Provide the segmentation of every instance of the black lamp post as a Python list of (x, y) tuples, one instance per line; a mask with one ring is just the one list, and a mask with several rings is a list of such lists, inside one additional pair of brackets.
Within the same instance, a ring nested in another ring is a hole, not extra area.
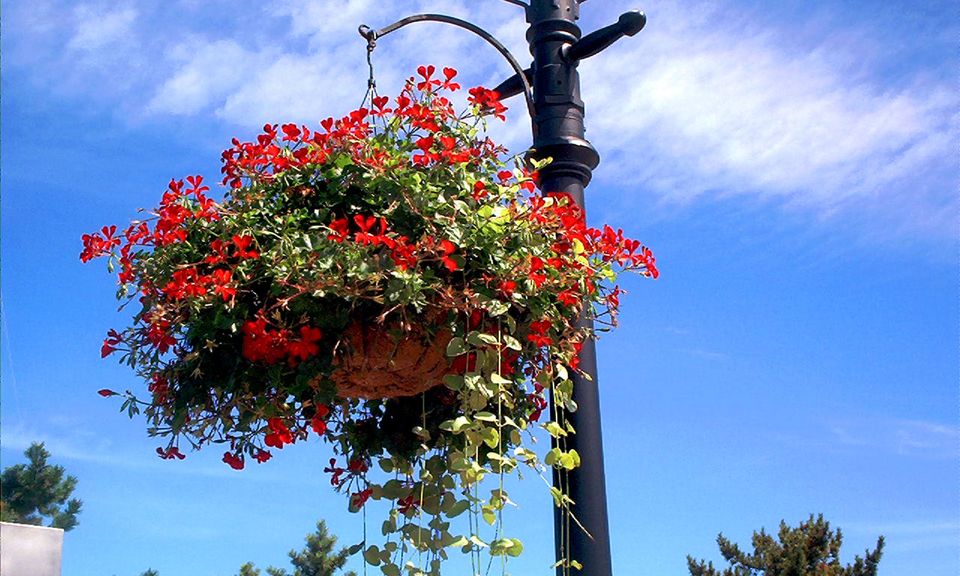
[[(535, 159), (552, 158), (539, 172), (541, 190), (569, 193), (580, 207), (584, 208), (584, 192), (599, 161), (599, 154), (584, 137), (584, 105), (581, 99), (578, 66), (580, 60), (595, 55), (623, 36), (633, 36), (645, 26), (646, 18), (640, 11), (622, 14), (617, 22), (583, 37), (578, 23), (581, 0), (505, 0), (524, 8), (529, 26), (526, 36), (534, 62), (528, 70), (521, 70), (516, 61), (496, 39), (474, 25), (449, 16), (426, 14), (409, 17), (378, 31), (361, 26), (361, 32), (370, 44), (384, 34), (415, 21), (439, 21), (463, 27), (483, 37), (503, 54), (517, 73), (494, 89), (505, 99), (524, 92), (532, 116), (534, 140), (529, 156)], [(571, 424), (576, 431), (567, 441), (566, 448), (577, 450), (582, 464), (572, 471), (554, 469), (554, 485), (572, 498), (571, 512), (587, 532), (574, 525), (561, 508), (555, 508), (555, 538), (557, 557), (578, 560), (585, 576), (608, 576), (612, 574), (596, 361), (595, 342), (585, 341), (580, 353), (580, 368), (588, 377), (574, 376), (573, 399), (578, 408), (571, 412), (560, 406), (554, 407), (560, 418)], [(569, 567), (558, 565), (556, 574), (563, 576), (569, 572)]]

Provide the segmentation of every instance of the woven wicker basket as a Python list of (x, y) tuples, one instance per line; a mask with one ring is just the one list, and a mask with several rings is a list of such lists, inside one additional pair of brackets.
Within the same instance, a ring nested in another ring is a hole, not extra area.
[(341, 354), (338, 360), (338, 367), (331, 375), (340, 396), (368, 399), (414, 396), (442, 383), (443, 376), (448, 372), (450, 364), (445, 352), (446, 343), (451, 339), (451, 333), (445, 328), (438, 331), (430, 339), (421, 325), (415, 325), (400, 336), (394, 335), (386, 327), (355, 322), (348, 327), (341, 340)]

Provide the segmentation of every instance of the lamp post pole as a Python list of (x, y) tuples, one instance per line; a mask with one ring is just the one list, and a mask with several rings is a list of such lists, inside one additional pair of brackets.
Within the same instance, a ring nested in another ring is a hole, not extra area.
[[(561, 192), (569, 194), (580, 207), (584, 208), (584, 192), (599, 161), (599, 154), (585, 138), (584, 110), (577, 67), (581, 59), (594, 55), (625, 35), (632, 36), (642, 29), (647, 19), (641, 12), (630, 12), (621, 16), (618, 22), (582, 38), (578, 23), (581, 0), (531, 0), (525, 11), (529, 27), (526, 35), (534, 63), (526, 73), (533, 90), (534, 112), (534, 140), (530, 155), (534, 159), (552, 158), (551, 162), (539, 170), (539, 186), (544, 192)], [(553, 468), (553, 484), (572, 498), (571, 512), (586, 531), (572, 523), (561, 507), (554, 508), (556, 558), (577, 560), (583, 567), (581, 573), (587, 576), (611, 576), (612, 572), (595, 343), (590, 339), (583, 343), (580, 353), (580, 368), (587, 378), (574, 373), (573, 399), (578, 407), (573, 413), (558, 405), (554, 410), (577, 431), (566, 439), (567, 448), (576, 450), (581, 460), (580, 467), (570, 471)], [(519, 78), (515, 76), (497, 87), (505, 98), (519, 92)], [(569, 573), (569, 567), (557, 566), (558, 576)], [(582, 318), (581, 323), (591, 326), (592, 320)]]

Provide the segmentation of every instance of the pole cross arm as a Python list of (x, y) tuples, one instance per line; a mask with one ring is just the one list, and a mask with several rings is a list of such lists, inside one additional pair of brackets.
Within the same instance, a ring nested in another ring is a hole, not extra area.
[(621, 15), (616, 23), (610, 25), (595, 31), (582, 38), (574, 44), (564, 46), (562, 50), (563, 57), (569, 61), (574, 62), (590, 57), (597, 54), (624, 36), (633, 36), (642, 30), (646, 23), (646, 17), (644, 13), (639, 11), (630, 11)]
[[(501, 99), (506, 99), (516, 95), (524, 91), (524, 86), (519, 74), (515, 74), (492, 89), (498, 93)], [(532, 84), (533, 80), (533, 72), (531, 68), (524, 70), (524, 75), (528, 84)]]
[[(565, 45), (560, 54), (568, 61), (573, 62), (594, 56), (624, 36), (634, 36), (642, 30), (646, 23), (646, 17), (644, 13), (639, 11), (630, 11), (621, 15), (616, 23), (598, 30), (584, 37), (574, 44)], [(524, 85), (519, 74), (515, 74), (499, 84), (494, 90), (504, 99), (512, 97), (524, 91)], [(533, 84), (533, 70), (529, 68), (523, 71), (528, 84)]]

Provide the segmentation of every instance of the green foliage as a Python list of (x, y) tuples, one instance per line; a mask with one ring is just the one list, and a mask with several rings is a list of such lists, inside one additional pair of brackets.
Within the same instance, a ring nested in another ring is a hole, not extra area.
[[(307, 535), (305, 547), (301, 551), (291, 550), (289, 555), (294, 571), (290, 573), (283, 569), (273, 567), (269, 567), (265, 570), (269, 576), (332, 576), (340, 572), (347, 560), (349, 553), (347, 548), (342, 548), (335, 552), (337, 538), (329, 534), (324, 521), (320, 520), (317, 524), (317, 529), (314, 533)], [(253, 563), (249, 562), (241, 566), (238, 576), (261, 576), (261, 570), (255, 567)], [(355, 572), (351, 571), (342, 576), (356, 576)]]
[(47, 461), (50, 456), (43, 443), (33, 443), (24, 453), (28, 460), (28, 464), (19, 464), (5, 468), (0, 479), (0, 521), (42, 526), (48, 520), (47, 526), (69, 531), (78, 525), (77, 516), (81, 510), (82, 501), (71, 497), (78, 481), (74, 476), (65, 476), (64, 467), (51, 465)]
[(158, 571), (151, 568), (143, 572), (140, 576), (159, 576), (159, 572)]
[(743, 553), (740, 547), (720, 534), (717, 539), (722, 556), (731, 566), (721, 571), (703, 560), (696, 561), (690, 556), (686, 557), (691, 576), (876, 576), (884, 544), (884, 536), (879, 536), (875, 550), (865, 550), (865, 559), (857, 555), (852, 565), (842, 566), (839, 559), (842, 536), (840, 529), (833, 531), (820, 513), (815, 519), (813, 515), (794, 529), (781, 521), (777, 540), (763, 530), (753, 533), (752, 542), (754, 550), (752, 554)]

